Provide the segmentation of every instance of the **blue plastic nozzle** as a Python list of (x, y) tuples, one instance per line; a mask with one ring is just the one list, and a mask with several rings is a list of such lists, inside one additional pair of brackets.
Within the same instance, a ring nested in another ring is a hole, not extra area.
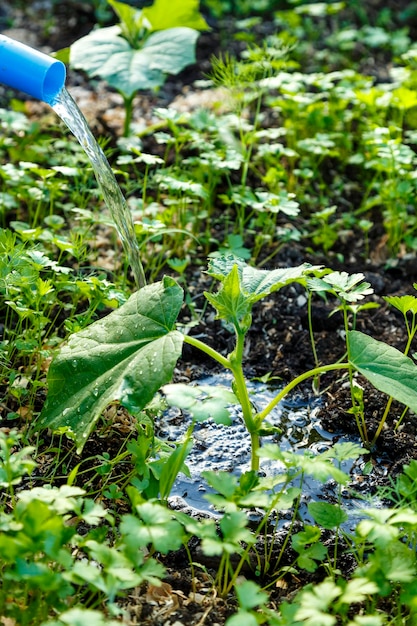
[(19, 90), (35, 98), (43, 101), (51, 105), (55, 103), (56, 98), (64, 86), (66, 75), (66, 68), (62, 62), (21, 43), (0, 34), (0, 82)]

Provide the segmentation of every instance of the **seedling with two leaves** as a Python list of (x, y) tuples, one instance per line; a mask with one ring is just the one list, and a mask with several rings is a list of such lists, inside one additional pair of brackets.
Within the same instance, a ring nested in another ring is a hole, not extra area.
[(83, 70), (91, 77), (99, 76), (120, 93), (123, 98), (126, 114), (124, 130), (125, 137), (129, 134), (132, 113), (133, 98), (139, 90), (158, 89), (164, 84), (167, 74), (177, 74), (186, 66), (195, 63), (195, 44), (200, 31), (209, 28), (199, 12), (197, 0), (156, 0), (151, 6), (138, 10), (125, 3), (114, 0), (107, 0), (121, 21), (117, 25), (93, 30), (90, 34), (76, 41), (70, 48), (70, 62), (73, 68)]

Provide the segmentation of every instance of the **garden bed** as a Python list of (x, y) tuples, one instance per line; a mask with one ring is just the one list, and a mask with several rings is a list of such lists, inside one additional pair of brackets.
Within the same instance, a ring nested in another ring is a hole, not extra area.
[[(25, 625), (66, 624), (64, 606), (94, 610), (95, 625), (115, 623), (174, 626), (247, 626), (260, 622), (276, 626), (339, 624), (350, 626), (412, 625), (417, 613), (413, 597), (417, 565), (411, 549), (417, 532), (415, 493), (403, 471), (417, 460), (416, 414), (377, 389), (358, 371), (333, 370), (301, 382), (284, 401), (305, 403), (301, 416), (283, 423), (281, 403), (269, 422), (285, 431), (264, 436), (259, 484), (250, 471), (250, 448), (244, 419), (237, 408), (232, 429), (205, 420), (194, 429), (194, 447), (206, 456), (191, 456), (192, 480), (178, 478), (167, 495), (154, 490), (167, 455), (187, 434), (189, 412), (166, 407), (164, 393), (136, 412), (111, 401), (81, 450), (64, 433), (36, 429), (48, 392), (47, 375), (51, 360), (72, 336), (116, 311), (136, 291), (111, 222), (85, 166), (84, 154), (65, 135), (46, 105), (28, 101), (18, 106), (4, 87), (0, 93), (5, 141), (1, 143), (3, 227), (15, 233), (15, 242), (1, 235), (5, 286), (2, 305), (2, 463), (23, 448), (23, 459), (34, 458), (37, 467), (15, 464), (16, 475), (3, 472), (4, 516), (14, 510), (20, 492), (44, 486), (82, 488), (103, 512), (72, 502), (54, 510), (51, 519), (66, 514), (64, 527), (78, 527), (70, 551), (62, 529), (62, 553), (44, 544), (34, 550), (36, 564), (54, 561), (56, 576), (82, 590), (75, 605), (57, 593), (60, 605), (55, 614), (46, 606), (26, 618)], [(86, 74), (70, 70), (67, 85), (96, 134), (103, 140), (136, 222), (145, 270), (151, 284), (172, 276), (184, 288), (185, 298), (178, 317), (178, 329), (206, 344), (225, 360), (236, 347), (229, 320), (221, 319), (203, 293), (217, 293), (219, 278), (206, 265), (233, 254), (260, 270), (300, 267), (306, 263), (342, 274), (362, 275), (357, 282), (369, 284), (367, 297), (344, 301), (334, 291), (314, 292), (310, 317), (304, 277), (273, 290), (254, 304), (244, 346), (244, 372), (257, 413), (281, 389), (309, 369), (343, 361), (347, 349), (343, 302), (348, 304), (348, 326), (413, 357), (416, 306), (412, 301), (405, 316), (385, 298), (413, 296), (417, 282), (416, 189), (417, 102), (415, 98), (417, 14), (412, 4), (369, 2), (365, 15), (359, 7), (295, 10), (283, 3), (270, 3), (258, 19), (239, 22), (234, 15), (215, 17), (214, 2), (206, 10), (211, 29), (199, 36), (196, 64), (167, 80), (158, 93), (146, 92), (135, 96), (130, 138), (122, 138), (125, 111), (122, 97), (101, 81), (88, 81)], [(46, 50), (70, 45), (94, 25), (103, 3), (74, 3), (5, 8), (7, 33)], [(17, 610), (29, 611), (35, 582), (47, 574), (13, 565), (19, 554), (2, 547), (2, 569), (6, 581), (0, 603), (6, 625), (18, 624)], [(224, 385), (224, 366), (187, 340), (173, 372), (173, 383)], [(295, 460), (277, 457), (268, 445), (284, 448), (289, 441), (301, 458), (342, 445), (347, 458), (331, 460), (350, 477), (346, 483), (337, 473), (308, 482), (309, 465), (298, 474)], [(365, 516), (327, 521), (314, 503), (326, 503), (338, 510), (359, 510), (361, 497), (369, 508), (399, 507), (399, 522), (371, 513), (373, 528), (356, 537), (355, 528)], [(262, 79), (253, 66), (245, 78), (246, 51), (268, 39), (276, 54)], [(287, 492), (301, 484), (302, 493), (268, 510), (266, 479), (282, 471)], [(150, 573), (120, 574), (112, 588), (112, 568), (129, 569), (134, 549), (149, 556)], [(147, 529), (164, 528), (154, 543), (136, 544), (131, 512), (135, 510)], [(235, 490), (209, 476), (195, 477), (199, 468), (236, 475)], [(361, 392), (362, 418), (352, 414), (352, 375)], [(241, 73), (242, 85), (229, 80), (226, 52), (240, 59), (232, 72)], [(15, 604), (9, 598), (11, 586), (22, 580), (28, 586)], [(206, 82), (212, 66), (211, 54), (222, 58), (214, 84)], [(345, 591), (356, 584), (366, 585), (358, 603)], [(314, 412), (314, 440), (300, 444)], [(361, 453), (347, 449), (360, 444), (359, 421), (367, 436)], [(237, 478), (243, 470), (253, 483), (246, 493)], [(106, 581), (94, 583), (92, 572), (98, 561)], [(224, 502), (199, 500), (208, 493), (221, 493)], [(274, 37), (277, 31), (289, 46), (285, 56)], [(313, 605), (315, 586), (329, 601)], [(234, 535), (226, 523), (228, 514), (242, 533)], [(50, 591), (40, 583), (39, 607)], [(23, 506), (15, 522), (26, 524)], [(31, 555), (22, 552), (22, 563), (31, 564)], [(115, 19), (101, 13), (104, 27)], [(300, 37), (293, 53), (292, 30)], [(394, 567), (398, 560), (406, 564), (399, 574)], [(266, 210), (264, 193), (274, 197)], [(379, 432), (387, 401), (390, 409)], [(34, 297), (35, 283), (45, 299)], [(244, 510), (248, 517), (247, 527), (239, 516)], [(217, 442), (217, 454), (205, 454)], [(222, 149), (222, 160), (210, 161)]]

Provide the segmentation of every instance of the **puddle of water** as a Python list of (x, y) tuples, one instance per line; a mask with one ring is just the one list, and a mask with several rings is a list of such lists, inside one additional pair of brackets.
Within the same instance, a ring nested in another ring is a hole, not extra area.
[[(250, 469), (250, 439), (238, 406), (231, 409), (232, 426), (217, 424), (212, 420), (197, 423), (194, 432), (194, 446), (186, 461), (191, 477), (180, 474), (174, 484), (172, 495), (172, 505), (183, 505), (203, 514), (216, 515), (214, 508), (203, 496), (213, 492), (200, 475), (205, 470), (233, 472), (238, 475)], [(340, 443), (349, 442), (360, 443), (359, 439), (325, 431), (319, 419), (320, 399), (313, 397), (309, 398), (293, 395), (273, 409), (267, 421), (282, 429), (282, 434), (262, 438), (263, 443), (278, 443), (281, 449), (299, 454), (309, 451), (318, 454), (332, 447), (336, 440)], [(341, 463), (341, 469), (352, 477), (352, 488), (343, 488), (341, 496), (343, 507), (348, 515), (348, 522), (343, 526), (346, 531), (352, 530), (361, 517), (360, 509), (370, 505), (365, 496), (361, 496), (361, 490), (366, 494), (368, 485), (376, 477), (371, 475), (364, 477), (365, 460), (361, 457), (356, 460), (349, 460)], [(310, 501), (320, 501), (337, 502), (339, 486), (332, 479), (323, 484), (307, 475), (304, 480), (300, 514), (307, 523), (314, 523), (308, 514), (307, 506)], [(191, 420), (178, 409), (170, 408), (157, 422), (157, 436), (168, 441), (176, 441), (184, 434)], [(277, 391), (263, 384), (254, 382), (249, 384), (251, 399), (257, 411), (262, 410), (275, 396)], [(231, 379), (227, 374), (220, 376), (210, 376), (198, 382), (205, 385), (222, 385), (230, 389)], [(267, 475), (275, 475), (280, 472), (279, 462), (261, 458), (261, 471)], [(372, 506), (379, 505), (373, 499)]]
[(86, 153), (90, 161), (99, 186), (116, 227), (118, 233), (120, 237), (138, 287), (145, 286), (144, 271), (140, 259), (140, 251), (137, 241), (133, 220), (128, 206), (106, 157), (104, 153), (96, 141), (81, 111), (67, 90), (63, 88), (58, 95), (52, 106), (54, 110), (75, 136)]

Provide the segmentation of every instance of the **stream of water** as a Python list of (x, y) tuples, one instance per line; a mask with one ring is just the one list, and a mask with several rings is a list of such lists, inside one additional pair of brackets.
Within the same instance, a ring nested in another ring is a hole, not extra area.
[(132, 217), (128, 206), (109, 163), (104, 153), (95, 139), (81, 111), (67, 90), (63, 88), (58, 95), (52, 107), (55, 112), (67, 126), (77, 139), (89, 158), (100, 189), (109, 210), (122, 243), (138, 287), (143, 287), (146, 282), (143, 268), (140, 258), (140, 250), (138, 245)]

